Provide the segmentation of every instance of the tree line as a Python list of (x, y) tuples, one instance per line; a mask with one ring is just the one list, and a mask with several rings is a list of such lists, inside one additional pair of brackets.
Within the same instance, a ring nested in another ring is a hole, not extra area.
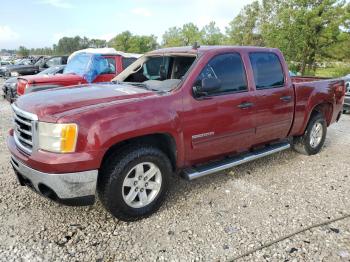
[(302, 73), (314, 71), (318, 62), (325, 61), (350, 61), (350, 4), (343, 0), (260, 0), (245, 6), (241, 11), (227, 26), (225, 32), (221, 31), (217, 24), (213, 21), (201, 28), (193, 23), (188, 23), (180, 27), (171, 27), (163, 34), (161, 43), (157, 43), (157, 37), (153, 35), (135, 35), (128, 31), (123, 32), (108, 41), (77, 36), (73, 37), (63, 37), (51, 48), (38, 48), (29, 50), (21, 46), (18, 51), (19, 55), (32, 54), (54, 55), (59, 54), (69, 54), (77, 50), (89, 47), (112, 47), (120, 51), (139, 53), (144, 53), (160, 47), (187, 46), (197, 42), (202, 45), (246, 45), (275, 47), (281, 49), (290, 65)]

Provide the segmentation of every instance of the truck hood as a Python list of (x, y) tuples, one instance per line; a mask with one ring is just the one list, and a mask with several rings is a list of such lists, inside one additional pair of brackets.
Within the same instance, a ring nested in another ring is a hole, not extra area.
[(37, 75), (23, 76), (19, 78), (24, 79), (29, 83), (32, 84), (56, 84), (60, 83), (60, 84), (64, 85), (64, 83), (70, 83), (74, 82), (77, 84), (86, 83), (86, 82), (81, 76), (72, 74), (58, 74), (54, 75)]
[(133, 86), (131, 85), (106, 83), (104, 84), (96, 84), (75, 86), (30, 93), (17, 99), (16, 104), (20, 109), (38, 115), (39, 120), (51, 122), (52, 121), (57, 121), (60, 117), (71, 114), (76, 114), (86, 110), (91, 110), (102, 106), (106, 106), (110, 104), (126, 102), (135, 99), (139, 99), (156, 95), (155, 92)]

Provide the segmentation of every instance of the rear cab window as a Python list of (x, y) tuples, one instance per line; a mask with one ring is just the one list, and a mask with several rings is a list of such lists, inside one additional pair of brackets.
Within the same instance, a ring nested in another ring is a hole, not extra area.
[(255, 83), (257, 90), (275, 88), (283, 87), (285, 83), (285, 78), (283, 69), (279, 57), (275, 53), (269, 52), (254, 52), (249, 54), (250, 61), (252, 66)]
[(239, 92), (248, 91), (248, 88), (246, 74), (242, 59), (240, 54), (236, 53), (227, 53), (218, 55), (211, 59), (201, 72), (196, 81), (196, 85), (200, 84), (203, 79), (208, 78), (215, 78), (221, 80), (221, 88), (213, 93), (208, 95), (219, 95), (223, 94)]
[(130, 65), (137, 60), (137, 58), (131, 57), (122, 57), (122, 65), (123, 69), (125, 69)]

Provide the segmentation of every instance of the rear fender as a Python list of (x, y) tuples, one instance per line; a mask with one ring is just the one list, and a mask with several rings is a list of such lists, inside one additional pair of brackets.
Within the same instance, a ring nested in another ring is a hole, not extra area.
[(305, 131), (308, 123), (313, 115), (314, 114), (318, 112), (322, 113), (327, 123), (328, 127), (331, 123), (333, 111), (333, 104), (329, 101), (326, 99), (321, 100), (315, 99), (310, 98), (309, 104), (308, 104), (304, 119), (302, 126), (302, 135)]

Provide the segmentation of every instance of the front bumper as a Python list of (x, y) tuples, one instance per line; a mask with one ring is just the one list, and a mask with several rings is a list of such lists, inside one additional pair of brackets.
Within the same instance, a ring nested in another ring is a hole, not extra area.
[(11, 163), (21, 185), (30, 187), (32, 189), (36, 192), (57, 202), (68, 205), (82, 206), (83, 205), (90, 205), (94, 203), (98, 171), (94, 170), (72, 173), (53, 174), (41, 172), (30, 167), (24, 164), (12, 155), (11, 158)]

